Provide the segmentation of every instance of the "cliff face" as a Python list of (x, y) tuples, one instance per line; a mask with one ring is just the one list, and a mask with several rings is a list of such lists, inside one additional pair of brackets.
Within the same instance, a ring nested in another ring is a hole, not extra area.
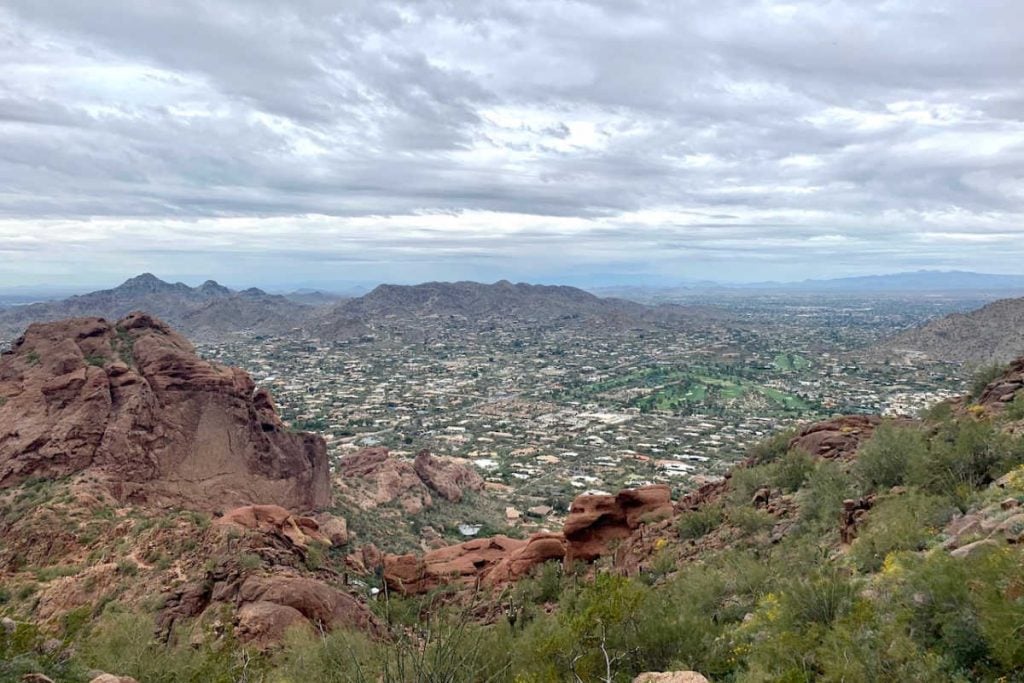
[(34, 477), (56, 478), (88, 471), (104, 478), (117, 498), (135, 503), (174, 504), (196, 509), (216, 510), (249, 503), (275, 504), (299, 511), (329, 504), (329, 473), (324, 441), (316, 435), (286, 431), (269, 396), (243, 371), (199, 359), (190, 343), (160, 320), (137, 312), (114, 324), (100, 318), (82, 318), (32, 325), (0, 359), (0, 489)]

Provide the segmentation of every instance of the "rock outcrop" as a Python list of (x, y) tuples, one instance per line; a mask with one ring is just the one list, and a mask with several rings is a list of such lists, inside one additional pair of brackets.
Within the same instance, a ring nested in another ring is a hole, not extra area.
[(228, 605), (234, 608), (236, 624), (235, 634), (244, 642), (267, 646), (280, 642), (287, 629), (298, 626), (312, 629), (354, 628), (370, 633), (380, 632), (380, 626), (371, 612), (354, 597), (313, 578), (300, 575), (289, 569), (277, 568), (273, 574), (249, 573), (235, 565), (212, 569), (203, 579), (186, 584), (168, 596), (157, 620), (158, 633), (164, 638), (172, 637), (178, 625), (196, 618), (201, 623), (205, 614), (219, 615), (221, 606)]
[(977, 403), (992, 409), (999, 410), (1013, 402), (1017, 395), (1024, 386), (1024, 356), (1012, 362), (1001, 376), (992, 381), (986, 386), (977, 399)]
[(313, 543), (332, 545), (330, 538), (322, 532), (317, 521), (313, 518), (293, 515), (287, 510), (279, 506), (271, 505), (252, 505), (233, 509), (215, 522), (217, 526), (227, 528), (233, 527), (250, 530), (273, 536), (300, 551), (305, 551)]
[(426, 450), (420, 451), (412, 463), (395, 457), (384, 447), (371, 447), (342, 458), (336, 482), (342, 496), (364, 509), (371, 509), (397, 501), (407, 514), (416, 514), (434, 504), (433, 493), (450, 502), (461, 502), (466, 490), (478, 491), (484, 487), (484, 481), (470, 466), (433, 456)]
[(817, 458), (830, 459), (848, 459), (853, 457), (861, 445), (869, 439), (875, 429), (882, 421), (880, 417), (872, 415), (851, 415), (818, 422), (803, 428), (790, 442), (789, 448), (802, 450)]
[(427, 487), (449, 502), (460, 502), (463, 497), (463, 492), (467, 490), (480, 491), (484, 486), (484, 480), (477, 472), (469, 467), (447, 461), (442, 461), (432, 456), (428, 450), (420, 450), (414, 461), (413, 467), (416, 474)]
[(325, 443), (319, 436), (287, 431), (276, 412), (271, 397), (243, 371), (199, 359), (192, 345), (161, 321), (143, 313), (134, 313), (114, 324), (100, 318), (83, 318), (32, 325), (0, 359), (0, 488), (17, 484), (30, 477), (62, 477), (87, 470), (108, 480), (117, 498), (133, 503), (172, 504), (208, 511), (252, 503), (274, 503), (296, 511), (320, 507), (329, 503), (329, 482)]
[(565, 541), (561, 534), (539, 533), (526, 540), (514, 539), (503, 536), (477, 539), (431, 551), (423, 555), (385, 555), (383, 576), (389, 588), (404, 594), (421, 594), (449, 585), (461, 588), (504, 585), (524, 577), (536, 566), (552, 560), (563, 560), (566, 550)]
[(652, 485), (633, 489), (626, 489), (615, 495), (580, 495), (573, 501), (563, 529), (567, 544), (566, 562), (571, 562), (576, 560), (591, 561), (609, 552), (610, 543), (628, 538), (643, 522), (653, 521), (671, 516), (674, 510), (671, 499), (671, 491), (667, 485)]

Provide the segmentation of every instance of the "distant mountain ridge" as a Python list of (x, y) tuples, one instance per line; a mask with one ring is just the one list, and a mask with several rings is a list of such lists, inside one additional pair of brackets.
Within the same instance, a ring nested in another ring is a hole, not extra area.
[(966, 271), (946, 271), (920, 270), (920, 271), (826, 279), (809, 279), (798, 282), (780, 283), (760, 283), (744, 286), (771, 288), (828, 291), (842, 290), (863, 292), (870, 291), (952, 291), (975, 290), (1019, 290), (1024, 293), (1024, 275), (991, 274)]
[(417, 285), (381, 285), (364, 296), (344, 301), (324, 311), (312, 325), (312, 333), (323, 338), (348, 337), (381, 329), (403, 332), (425, 331), (442, 326), (474, 328), (493, 327), (514, 324), (529, 326), (599, 324), (611, 326), (642, 326), (687, 316), (693, 319), (715, 317), (709, 309), (668, 305), (654, 307), (622, 299), (600, 297), (578, 288), (561, 285), (536, 285), (503, 280), (492, 284), (465, 281), (455, 282), (430, 282)]
[(975, 365), (993, 362), (1007, 362), (1024, 354), (1024, 298), (1009, 298), (995, 301), (969, 313), (955, 313), (932, 321), (891, 338), (878, 346), (876, 350), (886, 356), (921, 355), (937, 360)]
[(216, 337), (242, 331), (253, 331), (263, 333), (280, 333), (304, 323), (313, 308), (255, 288), (236, 292), (210, 279), (195, 288), (180, 282), (170, 284), (149, 272), (129, 279), (117, 287), (62, 299), (8, 308), (0, 312), (0, 336), (15, 337), (31, 322), (45, 322), (75, 317), (91, 316), (118, 319), (138, 310), (160, 317), (192, 338)]
[(432, 282), (415, 285), (381, 285), (362, 296), (346, 300), (313, 291), (303, 304), (301, 296), (271, 295), (256, 287), (236, 292), (210, 279), (195, 288), (180, 282), (170, 283), (146, 272), (114, 288), (71, 297), (0, 310), (0, 338), (13, 339), (31, 323), (89, 316), (117, 319), (139, 310), (160, 317), (193, 339), (213, 340), (244, 332), (274, 335), (300, 330), (323, 339), (347, 339), (380, 332), (413, 337), (440, 328), (494, 328), (509, 324), (532, 326), (555, 326), (597, 324), (613, 327), (639, 327), (685, 319), (689, 321), (719, 319), (723, 314), (715, 309), (667, 304), (652, 306), (617, 298), (602, 298), (578, 288), (559, 285), (539, 285), (501, 281), (491, 284), (472, 282)]

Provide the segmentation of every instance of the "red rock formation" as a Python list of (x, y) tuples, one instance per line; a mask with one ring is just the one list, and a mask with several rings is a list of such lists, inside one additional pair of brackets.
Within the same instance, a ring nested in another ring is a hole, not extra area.
[(561, 560), (565, 554), (565, 542), (561, 534), (539, 533), (527, 540), (512, 539), (505, 536), (477, 539), (431, 551), (423, 555), (385, 555), (384, 560), (384, 578), (389, 588), (404, 594), (419, 594), (450, 585), (462, 588), (484, 585), (491, 586), (503, 585), (526, 576), (532, 568), (551, 560)]
[(609, 552), (609, 545), (612, 541), (627, 539), (644, 521), (652, 521), (670, 516), (673, 512), (670, 488), (665, 485), (654, 485), (633, 489), (627, 489), (614, 496), (608, 495), (581, 495), (574, 500), (563, 529), (567, 544), (566, 562), (571, 562), (576, 560), (591, 561)]
[(59, 477), (87, 470), (107, 478), (117, 498), (133, 502), (168, 503), (210, 510), (257, 502), (278, 504), (291, 509), (311, 509), (329, 503), (328, 467), (324, 442), (319, 436), (285, 430), (266, 391), (257, 389), (246, 372), (201, 360), (189, 342), (153, 317), (137, 312), (114, 324), (95, 317), (32, 325), (0, 359), (0, 487), (14, 485), (32, 476)]
[(988, 384), (977, 399), (978, 404), (999, 410), (1013, 401), (1018, 393), (1024, 386), (1024, 356), (1011, 363), (1002, 375)]
[(415, 514), (433, 505), (432, 491), (451, 502), (461, 502), (465, 490), (481, 490), (484, 485), (482, 478), (469, 466), (434, 457), (426, 450), (420, 452), (412, 463), (392, 457), (387, 448), (371, 447), (342, 458), (336, 483), (342, 495), (354, 503), (368, 510), (397, 500), (407, 513)]
[(221, 605), (229, 605), (235, 608), (237, 627), (235, 633), (243, 641), (265, 646), (280, 642), (288, 628), (294, 626), (307, 626), (311, 629), (355, 628), (370, 633), (379, 633), (380, 626), (373, 614), (355, 598), (316, 579), (298, 575), (290, 570), (279, 568), (271, 575), (248, 573), (235, 566), (212, 570), (204, 579), (186, 584), (169, 595), (157, 619), (158, 632), (166, 639), (173, 634), (177, 625), (208, 613), (219, 614)]
[(270, 505), (252, 505), (233, 509), (217, 520), (216, 525), (222, 527), (234, 527), (258, 531), (275, 537), (300, 550), (306, 550), (311, 543), (331, 544), (329, 537), (321, 531), (318, 523), (314, 518), (293, 516), (290, 512), (280, 506)]
[(850, 415), (815, 423), (802, 429), (790, 442), (789, 449), (802, 449), (814, 457), (829, 459), (848, 459), (853, 457), (861, 445), (869, 439), (875, 429), (881, 422), (881, 418), (873, 415)]
[(461, 502), (465, 490), (480, 491), (484, 486), (484, 481), (477, 472), (469, 467), (449, 462), (443, 462), (431, 456), (429, 450), (421, 450), (417, 455), (414, 462), (414, 471), (426, 486), (437, 493), (450, 502)]

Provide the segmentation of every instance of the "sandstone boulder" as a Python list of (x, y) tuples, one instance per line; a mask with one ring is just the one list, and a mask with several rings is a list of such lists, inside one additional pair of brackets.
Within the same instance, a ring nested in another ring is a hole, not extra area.
[(628, 538), (642, 523), (662, 519), (671, 515), (674, 509), (671, 500), (671, 491), (667, 485), (653, 485), (632, 489), (626, 489), (615, 495), (581, 495), (574, 500), (563, 528), (563, 533), (567, 541), (566, 562), (578, 560), (590, 561), (609, 553), (611, 542)]
[(255, 502), (275, 503), (291, 509), (312, 509), (329, 503), (328, 467), (325, 444), (320, 436), (287, 431), (276, 412), (269, 394), (241, 370), (211, 363), (199, 358), (191, 344), (158, 319), (137, 312), (114, 324), (97, 317), (31, 325), (0, 360), (0, 487), (15, 485), (30, 477), (62, 477), (87, 470), (106, 479), (117, 497), (130, 502), (166, 503), (212, 511)]
[(881, 418), (873, 415), (851, 415), (815, 423), (802, 429), (789, 443), (789, 448), (802, 450), (815, 457), (827, 459), (848, 459), (853, 457), (862, 444), (868, 440), (877, 426), (881, 423)]
[(234, 606), (237, 622), (237, 633), (240, 639), (263, 647), (277, 643), (288, 628), (295, 626), (308, 626), (312, 629), (354, 628), (372, 634), (380, 633), (380, 626), (371, 612), (353, 596), (316, 579), (301, 575), (289, 569), (279, 568), (271, 575), (248, 572), (235, 566), (214, 568), (203, 578), (180, 587), (166, 597), (164, 606), (157, 618), (158, 631), (165, 639), (174, 633), (175, 626), (206, 614), (219, 614), (222, 605)]
[(633, 683), (711, 683), (708, 679), (699, 673), (692, 671), (680, 671), (678, 672), (653, 672), (643, 673), (634, 678)]
[(107, 673), (102, 673), (97, 675), (90, 680), (90, 683), (139, 683), (135, 678), (127, 676), (120, 676)]

